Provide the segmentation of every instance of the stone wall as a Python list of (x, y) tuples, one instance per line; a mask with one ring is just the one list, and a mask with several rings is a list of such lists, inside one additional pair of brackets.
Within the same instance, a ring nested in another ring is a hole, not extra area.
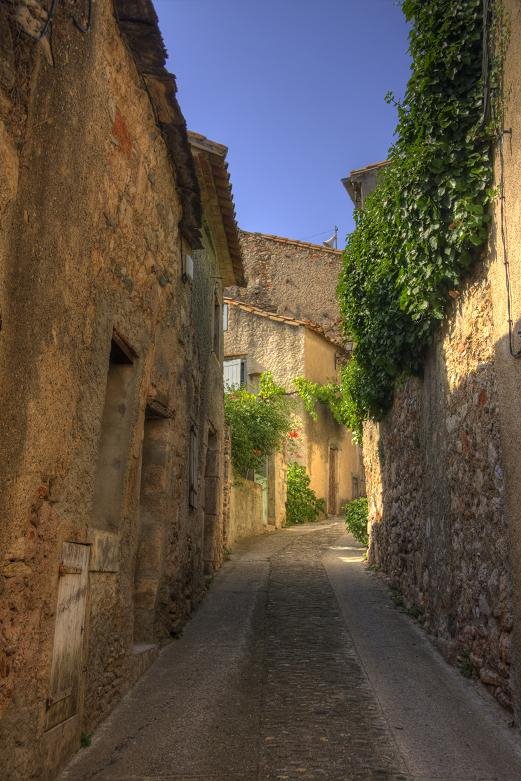
[(263, 517), (263, 507), (262, 488), (260, 484), (251, 480), (234, 478), (230, 486), (229, 505), (229, 512), (226, 530), (225, 543), (227, 548), (231, 548), (236, 541), (244, 537), (251, 536), (263, 533), (268, 529)]
[[(80, 732), (91, 733), (153, 657), (156, 646), (173, 636), (204, 592), (204, 505), (208, 419), (222, 417), (222, 397), (217, 383), (201, 407), (201, 385), (222, 373), (207, 369), (212, 356), (202, 355), (193, 319), (212, 329), (214, 280), (202, 280), (198, 290), (182, 275), (183, 257), (196, 243), (193, 220), (198, 211), (196, 182), (190, 182), (190, 151), (172, 80), (161, 65), (164, 54), (152, 7), (148, 0), (118, 0), (116, 20), (112, 1), (93, 3), (92, 31), (83, 35), (73, 23), (69, 4), (58, 3), (50, 41), (38, 42), (23, 32), (12, 16), (17, 4), (0, 2), (0, 298), (2, 333), (0, 344), (0, 510), (3, 521), (0, 549), (0, 765), (5, 781), (51, 776), (79, 742)], [(62, 707), (53, 686), (60, 613), (58, 602), (63, 584), (81, 573), (63, 563), (69, 545), (89, 551), (87, 586), (76, 592), (81, 644), (65, 660), (74, 696), (67, 718), (49, 718)], [(199, 429), (194, 487), (200, 500), (192, 507), (189, 467), (193, 424)], [(215, 277), (215, 258), (200, 257), (201, 272)], [(131, 48), (141, 32), (153, 47), (148, 53)], [(135, 22), (125, 23), (126, 11)]]
[[(495, 175), (503, 196), (496, 201), (488, 248), (468, 282), (462, 287), (442, 328), (427, 354), (422, 378), (410, 378), (397, 390), (391, 411), (381, 423), (364, 426), (364, 453), (369, 504), (370, 558), (402, 593), (406, 604), (434, 637), (443, 653), (467, 672), (473, 672), (503, 705), (520, 712), (521, 648), (520, 463), (519, 459), (521, 362), (514, 356), (520, 347), (518, 331), (521, 314), (521, 290), (519, 268), (521, 202), (519, 196), (521, 109), (521, 6), (509, 0), (504, 4), (510, 27), (510, 40), (504, 64), (505, 90), (505, 128), (512, 129), (496, 149)], [(506, 283), (505, 263), (510, 265), (510, 291)], [(509, 299), (513, 327), (510, 339), (508, 323)]]
[(243, 537), (255, 535), (282, 528), (286, 520), (286, 507), (287, 487), (286, 474), (287, 468), (285, 455), (278, 452), (267, 459), (266, 479), (262, 484), (256, 481), (239, 477), (234, 474), (231, 459), (231, 440), (229, 429), (226, 429), (224, 438), (223, 469), (224, 488), (223, 493), (223, 545), (225, 549), (231, 549), (236, 541)]
[(403, 594), (407, 606), (417, 613), (424, 627), (437, 638), (440, 648), (452, 661), (467, 662), (503, 705), (511, 705), (510, 656), (512, 622), (511, 580), (506, 519), (492, 328), (492, 307), (490, 286), (485, 271), (468, 283), (445, 328), (430, 351), (426, 361), (423, 379), (409, 379), (396, 395), (392, 411), (381, 425), (366, 425), (364, 447), (371, 530), (370, 562), (380, 567)]
[(312, 321), (323, 327), (327, 336), (340, 342), (340, 318), (336, 296), (336, 290), (341, 264), (342, 252), (317, 245), (263, 234), (241, 231), (241, 242), (247, 286), (242, 288), (227, 288), (226, 295), (274, 312)]

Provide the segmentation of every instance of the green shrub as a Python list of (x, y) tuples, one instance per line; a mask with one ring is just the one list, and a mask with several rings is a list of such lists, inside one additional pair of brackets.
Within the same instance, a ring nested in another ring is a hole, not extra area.
[(346, 525), (349, 531), (358, 542), (366, 546), (368, 545), (368, 534), (367, 530), (368, 518), (368, 503), (367, 498), (360, 498), (348, 502), (345, 506), (345, 511)]
[(291, 525), (314, 521), (316, 520), (320, 513), (325, 511), (325, 504), (324, 500), (318, 498), (313, 490), (309, 487), (310, 479), (306, 472), (305, 468), (295, 462), (288, 465), (287, 478), (286, 524)]
[(261, 374), (259, 394), (253, 394), (244, 389), (236, 389), (225, 393), (224, 405), (226, 422), (230, 428), (232, 463), (237, 474), (245, 477), (250, 470), (259, 470), (262, 466), (265, 458), (281, 449), (289, 432), (294, 426), (289, 403), (285, 390), (280, 386), (276, 385), (270, 372)]

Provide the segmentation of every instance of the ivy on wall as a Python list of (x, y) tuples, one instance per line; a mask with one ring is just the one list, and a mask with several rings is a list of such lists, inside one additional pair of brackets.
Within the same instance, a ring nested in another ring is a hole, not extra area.
[(483, 55), (483, 40), (487, 38), (482, 0), (404, 0), (402, 7), (410, 26), (411, 76), (402, 102), (386, 97), (398, 107), (397, 139), (389, 153), (389, 165), (382, 171), (377, 188), (367, 197), (363, 209), (355, 214), (356, 228), (348, 238), (338, 292), (345, 333), (355, 342), (353, 357), (342, 372), (342, 419), (359, 437), (364, 419), (380, 419), (390, 405), (396, 381), (402, 374), (420, 372), (425, 350), (459, 285), (485, 243), (490, 217), (489, 206), (493, 198), (491, 146), (497, 130), (486, 113), (487, 57)]

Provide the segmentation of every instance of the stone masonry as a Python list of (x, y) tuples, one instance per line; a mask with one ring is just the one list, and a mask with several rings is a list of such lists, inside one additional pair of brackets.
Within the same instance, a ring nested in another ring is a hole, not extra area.
[(508, 547), (508, 532), (504, 509), (504, 491), (491, 318), (491, 297), (486, 275), (482, 272), (467, 284), (445, 327), (428, 354), (423, 379), (409, 379), (397, 393), (392, 411), (382, 423), (365, 426), (364, 453), (368, 490), (371, 533), (370, 562), (382, 568), (393, 586), (402, 592), (406, 603), (436, 640), (444, 654), (468, 672), (474, 671), (504, 706), (512, 707), (510, 674), (512, 615), (511, 575)]
[(410, 378), (397, 389), (392, 408), (382, 422), (365, 425), (364, 452), (369, 504), (370, 559), (402, 593), (406, 605), (434, 637), (442, 651), (466, 673), (478, 677), (502, 705), (521, 715), (521, 582), (520, 525), (521, 511), (519, 442), (520, 330), (521, 280), (518, 261), (521, 244), (519, 187), (521, 114), (521, 9), (518, 2), (505, 1), (510, 36), (504, 60), (504, 135), (495, 148), (495, 177), (499, 192), (492, 215), (489, 242), (470, 279), (455, 292), (447, 319), (426, 354), (422, 378)]
[(241, 231), (241, 242), (247, 287), (232, 287), (225, 292), (230, 297), (280, 314), (311, 321), (322, 327), (327, 337), (341, 344), (340, 318), (336, 296), (336, 290), (341, 264), (341, 251), (318, 245), (265, 234)]
[(206, 578), (222, 560), (222, 285), (241, 282), (240, 254), (224, 148), (200, 137), (189, 141), (173, 78), (165, 69), (166, 54), (151, 0), (100, 0), (92, 5), (91, 29), (80, 31), (87, 21), (77, 3), (58, 2), (51, 24), (45, 29), (48, 3), (0, 1), (0, 443), (0, 510), (4, 525), (0, 541), (0, 763), (2, 779), (52, 778), (65, 759), (79, 747), (81, 733), (90, 735), (157, 654), (161, 644), (171, 640), (205, 592)]

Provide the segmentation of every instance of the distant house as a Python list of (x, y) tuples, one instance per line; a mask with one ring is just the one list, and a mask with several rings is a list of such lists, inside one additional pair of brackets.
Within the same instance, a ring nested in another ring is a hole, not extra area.
[[(341, 363), (348, 359), (348, 352), (325, 334), (324, 329), (311, 321), (279, 314), (230, 298), (225, 298), (225, 304), (228, 308), (227, 327), (224, 340), (224, 366), (225, 384), (232, 386), (241, 385), (256, 392), (261, 372), (272, 371), (276, 381), (285, 387), (289, 393), (294, 393), (293, 378), (301, 376), (320, 384), (337, 381)], [(295, 453), (288, 455), (289, 460), (295, 460), (305, 465), (311, 480), (311, 486), (320, 498), (325, 499), (328, 514), (336, 515), (345, 502), (360, 495), (363, 482), (360, 451), (346, 428), (336, 422), (326, 407), (318, 405), (316, 422), (304, 409), (299, 398), (296, 402), (296, 413), (300, 420), (299, 435), (295, 440)]]
[(227, 296), (275, 313), (312, 321), (322, 328), (326, 336), (339, 345), (344, 345), (341, 329), (341, 321), (336, 292), (342, 260), (342, 251), (322, 245), (267, 234), (239, 231), (246, 279), (246, 286), (228, 288), (225, 292)]
[(357, 209), (362, 209), (366, 199), (370, 193), (374, 190), (378, 182), (379, 175), (385, 167), (390, 163), (386, 160), (370, 164), (361, 168), (352, 170), (348, 176), (342, 179), (342, 183)]

